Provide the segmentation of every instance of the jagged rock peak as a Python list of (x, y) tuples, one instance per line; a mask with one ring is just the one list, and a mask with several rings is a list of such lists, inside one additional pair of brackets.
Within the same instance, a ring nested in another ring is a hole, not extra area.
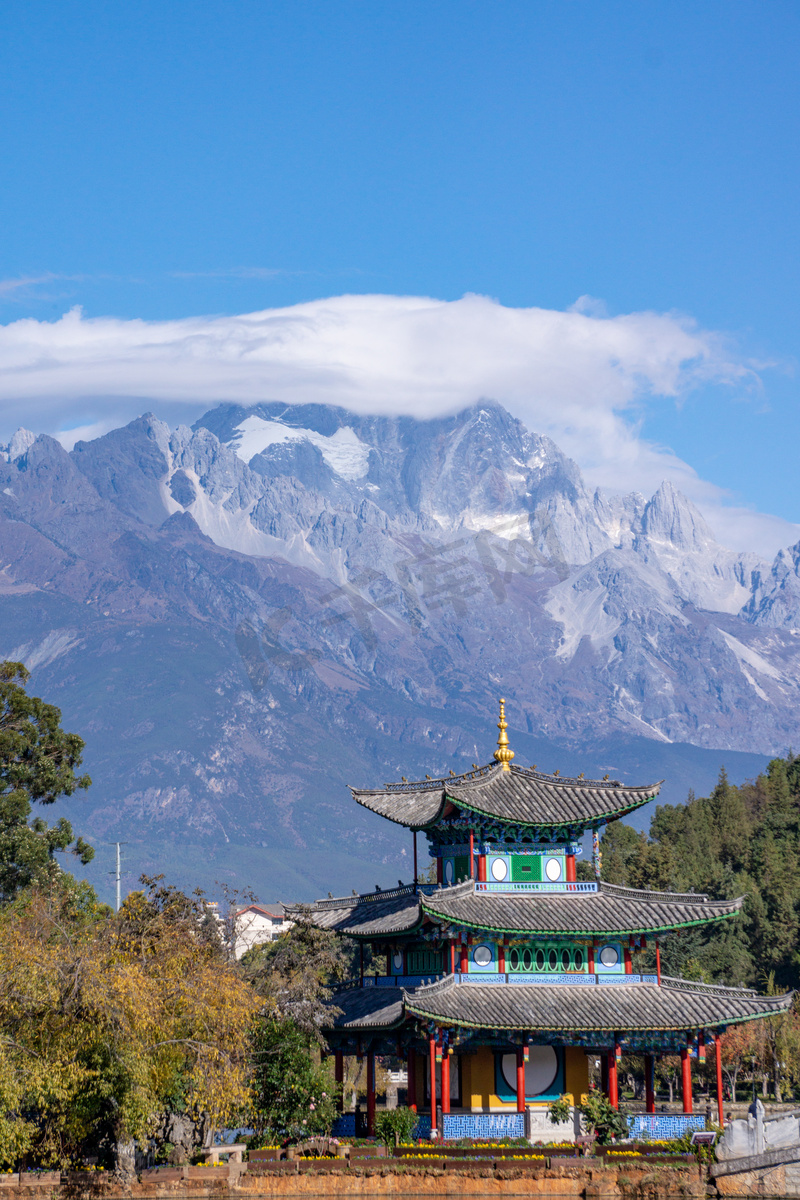
[(663, 481), (657, 491), (646, 505), (641, 518), (641, 532), (648, 540), (668, 542), (679, 550), (702, 550), (715, 542), (714, 535), (700, 512), (670, 481)]
[(23, 456), (33, 444), (36, 440), (37, 435), (24, 427), (20, 426), (12, 437), (7, 450), (7, 461), (14, 462)]
[(789, 548), (779, 551), (770, 570), (756, 571), (754, 578), (753, 593), (748, 604), (743, 608), (743, 615), (754, 624), (774, 627), (796, 629), (800, 628), (800, 541)]

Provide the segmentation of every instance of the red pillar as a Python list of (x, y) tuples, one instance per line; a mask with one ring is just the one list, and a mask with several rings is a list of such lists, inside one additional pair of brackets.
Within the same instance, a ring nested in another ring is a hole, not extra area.
[(466, 943), (462, 943), (460, 950), (460, 970), (462, 974), (468, 974), (468, 947)]
[(660, 947), (657, 939), (656, 942), (656, 954), (657, 976), (657, 982), (660, 987), (661, 984), (661, 970)]
[(498, 972), (504, 974), (506, 970), (505, 959), (505, 944), (503, 940), (498, 941)]
[(517, 1095), (517, 1113), (524, 1113), (525, 1109), (525, 1077), (523, 1049), (519, 1046), (516, 1051), (516, 1073)]
[(719, 1125), (724, 1128), (723, 1097), (722, 1064), (721, 1047), (721, 1038), (718, 1032), (715, 1036), (716, 1079)]
[(683, 1108), (684, 1114), (693, 1114), (692, 1096), (691, 1061), (688, 1048), (684, 1046), (681, 1051), (682, 1084), (683, 1104)]
[(566, 882), (576, 882), (576, 865), (575, 856), (568, 854), (566, 857)]
[(416, 1066), (416, 1053), (414, 1049), (409, 1049), (407, 1060), (407, 1072), (408, 1076), (407, 1089), (407, 1106), (415, 1111), (417, 1110)]
[(474, 834), (472, 829), (470, 829), (469, 838), (469, 878), (473, 880), (475, 876), (474, 859)]
[(655, 1064), (653, 1055), (646, 1055), (644, 1060), (645, 1070), (646, 1112), (650, 1114), (655, 1112), (654, 1071)]
[(608, 1056), (608, 1096), (609, 1102), (614, 1108), (618, 1108), (619, 1102), (616, 1042)]
[(429, 1065), (430, 1085), (431, 1107), (431, 1137), (437, 1136), (436, 1117), (436, 1037), (433, 1033), (429, 1038)]
[(450, 945), (450, 973), (453, 974), (455, 973), (455, 956), (456, 958), (455, 950), (455, 941), (451, 940)]
[(478, 856), (478, 882), (486, 882), (487, 878), (486, 873), (486, 857), (483, 853)]
[(441, 886), (443, 882), (443, 859), (441, 855), (439, 855), (436, 860), (437, 864), (437, 884)]
[(367, 1135), (373, 1138), (375, 1131), (375, 1055), (370, 1049), (367, 1054)]
[(633, 973), (632, 968), (632, 958), (629, 946), (625, 946), (623, 951), (624, 955), (625, 974), (630, 975)]
[(594, 941), (591, 941), (588, 946), (588, 974), (592, 975), (595, 974), (595, 950)]
[[(443, 1047), (443, 1052), (441, 1070), (441, 1076), (442, 1114), (449, 1114), (450, 1110), (450, 1056), (447, 1047)], [(444, 1136), (444, 1129), (441, 1134)]]

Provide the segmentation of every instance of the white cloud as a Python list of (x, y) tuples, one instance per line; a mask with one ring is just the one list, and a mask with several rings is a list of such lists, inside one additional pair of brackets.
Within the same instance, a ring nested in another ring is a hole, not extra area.
[(161, 321), (86, 318), (76, 309), (52, 323), (25, 319), (0, 327), (0, 414), (5, 428), (22, 420), (37, 429), (59, 430), (78, 408), (86, 425), (101, 430), (152, 406), (162, 413), (191, 405), (194, 414), (222, 400), (249, 404), (267, 399), (338, 404), (361, 413), (410, 414), (422, 418), (452, 412), (485, 397), (499, 401), (537, 432), (547, 433), (580, 464), (589, 480), (617, 491), (637, 489), (649, 494), (667, 476), (699, 504), (722, 538), (731, 545), (759, 547), (764, 554), (798, 537), (797, 528), (777, 519), (726, 507), (724, 495), (668, 450), (642, 439), (637, 425), (644, 405), (677, 399), (694, 388), (721, 383), (741, 391), (758, 385), (758, 377), (718, 333), (702, 330), (686, 316), (646, 312), (609, 317), (599, 303), (584, 296), (570, 311), (507, 308), (486, 297), (469, 295), (452, 302), (416, 297), (353, 294), (250, 314)]

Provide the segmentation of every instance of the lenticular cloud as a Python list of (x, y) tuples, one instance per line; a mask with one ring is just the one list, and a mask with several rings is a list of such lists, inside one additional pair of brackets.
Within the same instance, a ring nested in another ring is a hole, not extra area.
[(648, 313), (603, 318), (581, 312), (507, 308), (484, 297), (468, 296), (453, 302), (394, 296), (342, 296), (259, 313), (155, 322), (84, 317), (78, 308), (52, 323), (24, 319), (0, 328), (0, 399), (143, 395), (170, 400), (255, 402), (266, 398), (342, 404), (358, 411), (432, 415), (454, 410), (487, 395), (510, 405), (566, 405), (576, 414), (598, 408), (623, 409), (642, 392), (675, 395), (700, 378), (740, 378), (745, 368), (725, 359), (718, 336), (698, 330), (686, 318)]
[(718, 494), (676, 456), (639, 438), (636, 427), (638, 407), (711, 383), (743, 385), (753, 373), (729, 351), (723, 338), (678, 315), (644, 312), (608, 317), (587, 301), (568, 311), (508, 308), (486, 297), (469, 295), (451, 303), (425, 297), (343, 296), (249, 314), (156, 321), (85, 318), (78, 308), (52, 323), (24, 319), (0, 328), (0, 412), (6, 429), (18, 416), (38, 430), (63, 428), (78, 416), (96, 433), (153, 405), (192, 406), (191, 418), (217, 402), (255, 403), (263, 400), (340, 405), (360, 413), (406, 414), (421, 417), (443, 415), (485, 398), (497, 400), (537, 432), (547, 433), (575, 458), (593, 481), (620, 490), (652, 491), (667, 475), (700, 503), (718, 503)]

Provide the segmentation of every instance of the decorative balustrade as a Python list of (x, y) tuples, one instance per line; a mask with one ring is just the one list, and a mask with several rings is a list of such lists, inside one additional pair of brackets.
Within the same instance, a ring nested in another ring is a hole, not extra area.
[(475, 892), (506, 893), (596, 893), (598, 889), (598, 884), (594, 882), (581, 881), (537, 882), (515, 882), (505, 881), (501, 882), (481, 881), (475, 883)]

